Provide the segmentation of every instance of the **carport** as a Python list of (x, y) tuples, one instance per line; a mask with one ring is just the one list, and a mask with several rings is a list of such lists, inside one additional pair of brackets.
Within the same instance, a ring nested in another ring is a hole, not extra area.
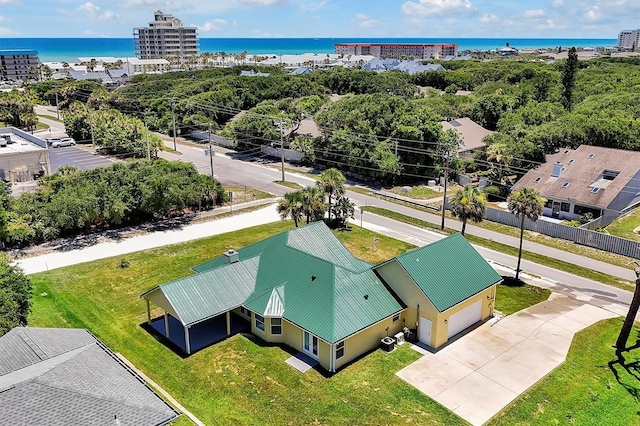
[[(249, 260), (228, 265), (225, 269), (228, 273), (205, 272), (160, 285), (144, 293), (140, 297), (146, 300), (147, 321), (149, 325), (184, 351), (187, 355), (245, 329), (249, 324), (247, 320), (232, 312), (242, 306), (244, 302), (253, 291), (258, 262)], [(163, 316), (153, 319), (151, 313), (151, 303), (163, 309)]]

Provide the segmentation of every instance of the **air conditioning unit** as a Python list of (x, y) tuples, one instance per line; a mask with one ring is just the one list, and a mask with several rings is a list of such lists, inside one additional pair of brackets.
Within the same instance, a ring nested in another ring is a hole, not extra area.
[(403, 332), (400, 332), (394, 335), (394, 336), (397, 345), (401, 345), (405, 343), (405, 336)]

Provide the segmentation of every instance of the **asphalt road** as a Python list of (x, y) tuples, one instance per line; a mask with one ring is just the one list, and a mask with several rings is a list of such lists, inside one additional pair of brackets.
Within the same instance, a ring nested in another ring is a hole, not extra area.
[[(522, 261), (522, 270), (541, 285), (603, 307), (623, 315), (631, 300), (632, 293), (531, 262)], [(280, 196), (292, 189), (273, 183), (281, 178), (280, 170), (255, 163), (234, 159), (223, 153), (230, 152), (216, 146), (217, 151), (214, 162), (215, 177), (225, 185), (244, 185), (255, 188)], [(363, 217), (365, 226), (384, 234), (417, 245), (423, 245), (441, 238), (440, 234), (365, 212)], [(612, 265), (532, 242), (524, 241), (523, 249), (612, 275), (632, 282), (636, 278), (633, 270)], [(347, 190), (347, 195), (358, 205), (373, 205), (392, 210), (440, 225), (440, 216), (420, 211), (376, 198), (369, 197)], [(177, 155), (164, 152), (160, 154), (163, 158), (194, 163), (201, 173), (210, 173), (209, 159), (204, 153), (205, 146), (197, 147), (179, 144), (178, 148), (182, 155)], [(476, 247), (484, 257), (507, 275), (513, 275), (517, 258), (480, 247)], [(520, 239), (467, 224), (466, 233), (497, 241), (517, 248)], [(305, 186), (315, 184), (314, 180), (297, 174), (287, 173), (286, 179)], [(458, 221), (447, 219), (445, 226), (459, 230), (462, 224)], [(360, 213), (357, 211), (354, 223), (360, 224)]]

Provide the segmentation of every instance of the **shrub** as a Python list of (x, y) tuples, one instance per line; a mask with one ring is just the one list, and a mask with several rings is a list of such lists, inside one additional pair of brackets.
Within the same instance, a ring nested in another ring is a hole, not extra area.
[(488, 201), (498, 201), (503, 198), (501, 197), (502, 193), (501, 189), (497, 186), (495, 185), (492, 185), (485, 187), (484, 192), (486, 194)]

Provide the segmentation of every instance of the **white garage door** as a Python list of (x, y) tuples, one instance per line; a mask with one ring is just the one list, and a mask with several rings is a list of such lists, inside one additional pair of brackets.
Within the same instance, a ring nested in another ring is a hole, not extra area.
[(431, 346), (431, 336), (432, 324), (431, 320), (426, 318), (420, 317), (419, 332), (419, 341), (427, 345)]
[(458, 312), (452, 315), (448, 319), (448, 339), (481, 320), (482, 307), (481, 300), (478, 301)]

